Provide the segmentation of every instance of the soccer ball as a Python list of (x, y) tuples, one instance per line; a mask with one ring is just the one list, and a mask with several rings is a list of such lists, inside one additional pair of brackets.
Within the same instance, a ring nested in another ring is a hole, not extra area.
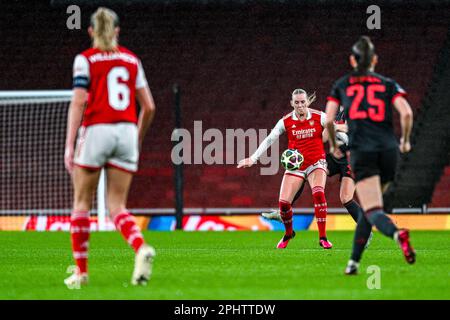
[(303, 155), (295, 149), (286, 149), (283, 153), (281, 157), (281, 163), (286, 170), (292, 171), (297, 170), (300, 168), (303, 163), (304, 159)]
[(336, 132), (336, 141), (338, 146), (347, 146), (348, 144), (348, 135), (346, 133), (342, 132)]

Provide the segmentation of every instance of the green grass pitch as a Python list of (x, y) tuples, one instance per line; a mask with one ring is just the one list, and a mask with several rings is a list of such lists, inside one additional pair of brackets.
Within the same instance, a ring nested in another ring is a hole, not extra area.
[[(319, 247), (316, 232), (304, 231), (299, 233), (286, 250), (276, 250), (275, 245), (282, 236), (281, 232), (145, 232), (145, 237), (157, 250), (153, 276), (147, 287), (134, 287), (129, 284), (133, 266), (134, 254), (117, 232), (92, 233), (90, 245), (90, 284), (78, 290), (69, 290), (63, 283), (67, 266), (72, 264), (69, 233), (0, 232), (0, 299), (208, 299), (394, 299), (450, 299), (450, 231), (412, 232), (412, 243), (418, 255), (416, 265), (407, 265), (396, 243), (377, 232), (369, 249), (364, 253), (359, 276), (344, 276), (343, 271), (350, 254), (353, 232), (341, 231), (329, 232), (328, 236), (335, 246), (332, 250), (325, 250)], [(372, 273), (367, 273), (367, 268), (373, 264), (380, 268), (380, 289), (368, 289), (367, 282)]]

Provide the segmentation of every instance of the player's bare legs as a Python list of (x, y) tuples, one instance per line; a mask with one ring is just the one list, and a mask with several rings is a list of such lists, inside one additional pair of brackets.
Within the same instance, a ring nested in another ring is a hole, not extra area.
[(284, 201), (289, 203), (293, 203), (292, 202), (298, 190), (300, 189), (304, 182), (304, 180), (302, 177), (298, 176), (289, 175), (285, 174), (283, 178), (282, 183), (280, 189), (280, 194), (279, 199), (280, 201)]
[(356, 188), (355, 184), (353, 179), (349, 177), (342, 177), (340, 185), (340, 200), (343, 206), (347, 209), (348, 213), (352, 216), (353, 220), (357, 223), (360, 215), (363, 214), (362, 209), (358, 203), (354, 200), (354, 196)]
[(312, 191), (314, 206), (314, 210), (319, 232), (319, 243), (324, 249), (328, 249), (332, 248), (332, 244), (327, 240), (326, 231), (326, 227), (327, 205), (324, 190), (326, 182), (327, 175), (325, 170), (320, 169), (316, 169), (310, 173), (307, 179)]
[[(398, 242), (408, 263), (415, 263), (415, 252), (409, 242), (409, 234), (408, 230), (399, 230), (392, 220), (383, 212), (383, 203), (380, 177), (377, 175), (359, 181), (356, 185), (356, 191), (362, 207), (365, 213), (365, 217), (371, 225), (375, 225), (380, 232)], [(358, 228), (360, 224), (360, 221), (358, 221), (357, 231), (355, 233), (355, 241), (351, 258), (346, 269), (346, 274), (356, 274), (360, 258), (364, 250), (364, 246), (359, 246), (355, 243), (358, 241)]]
[(352, 200), (355, 192), (356, 187), (354, 183), (353, 179), (352, 179), (348, 177), (342, 177), (342, 179), (340, 185), (340, 199), (342, 204), (344, 204)]
[(133, 175), (128, 172), (113, 168), (108, 168), (106, 171), (107, 182), (106, 186), (107, 190), (106, 202), (111, 218), (114, 222), (118, 231), (122, 233), (123, 236), (136, 253), (144, 242), (143, 236), (135, 223), (134, 218), (128, 211), (126, 208), (127, 198)]
[(292, 202), (298, 190), (303, 186), (304, 180), (302, 177), (288, 174), (285, 174), (283, 178), (280, 190), (279, 203), (279, 208), (282, 221), (285, 227), (285, 234), (282, 238), (277, 245), (277, 248), (282, 249), (286, 248), (290, 240), (295, 237), (295, 232), (293, 229), (293, 219)]
[(355, 190), (356, 192), (356, 187), (355, 183), (353, 179), (349, 177), (342, 177), (340, 187), (340, 200), (343, 206), (347, 209), (348, 213), (352, 216), (353, 220), (357, 223), (360, 215), (364, 213), (363, 212), (361, 206), (354, 200)]
[(132, 278), (132, 284), (146, 284), (150, 278), (152, 270), (152, 262), (155, 252), (153, 248), (145, 244), (145, 241), (141, 232), (135, 221), (134, 217), (130, 214), (126, 208), (127, 198), (133, 175), (128, 172), (113, 168), (107, 168), (107, 206), (118, 231), (120, 231), (124, 238), (136, 253), (135, 266)]
[(126, 206), (128, 195), (129, 190), (132, 180), (133, 176), (131, 173), (127, 172), (117, 169), (109, 167), (106, 171), (107, 190), (106, 201), (108, 209), (110, 213), (112, 220), (120, 213), (126, 210)]
[(74, 201), (73, 206), (75, 211), (88, 211), (91, 209), (94, 193), (96, 191), (100, 175), (100, 170), (91, 170), (83, 168), (78, 166), (74, 166), (73, 176), (72, 176), (74, 191)]
[(71, 226), (70, 228), (73, 256), (76, 263), (77, 269), (74, 274), (65, 280), (65, 284), (70, 287), (74, 286), (78, 286), (82, 284), (86, 284), (88, 280), (88, 272), (87, 268), (88, 252), (90, 230), (89, 213), (93, 199), (93, 196), (97, 186), (100, 174), (100, 170), (91, 170), (75, 166), (73, 172), (72, 177), (74, 189), (74, 197), (73, 210), (71, 216)]
[(377, 175), (359, 181), (356, 185), (356, 190), (361, 206), (366, 213), (370, 209), (383, 206), (382, 194), (380, 177)]

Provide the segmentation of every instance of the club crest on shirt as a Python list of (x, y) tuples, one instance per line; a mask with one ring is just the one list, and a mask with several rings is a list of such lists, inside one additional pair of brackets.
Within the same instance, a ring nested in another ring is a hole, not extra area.
[(310, 120), (309, 123), (312, 127), (314, 124), (314, 120)]

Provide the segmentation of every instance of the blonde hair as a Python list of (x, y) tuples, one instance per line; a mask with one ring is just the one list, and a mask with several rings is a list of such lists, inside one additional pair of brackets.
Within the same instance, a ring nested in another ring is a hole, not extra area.
[(103, 7), (99, 7), (91, 16), (91, 26), (93, 30), (93, 46), (103, 51), (112, 51), (116, 50), (118, 44), (115, 29), (119, 24), (119, 20), (117, 14), (113, 11), (107, 8)]
[(292, 101), (292, 96), (299, 94), (305, 94), (307, 98), (308, 104), (308, 106), (312, 104), (316, 99), (316, 94), (314, 91), (312, 94), (308, 95), (308, 93), (303, 89), (296, 89), (292, 92), (291, 99)]

